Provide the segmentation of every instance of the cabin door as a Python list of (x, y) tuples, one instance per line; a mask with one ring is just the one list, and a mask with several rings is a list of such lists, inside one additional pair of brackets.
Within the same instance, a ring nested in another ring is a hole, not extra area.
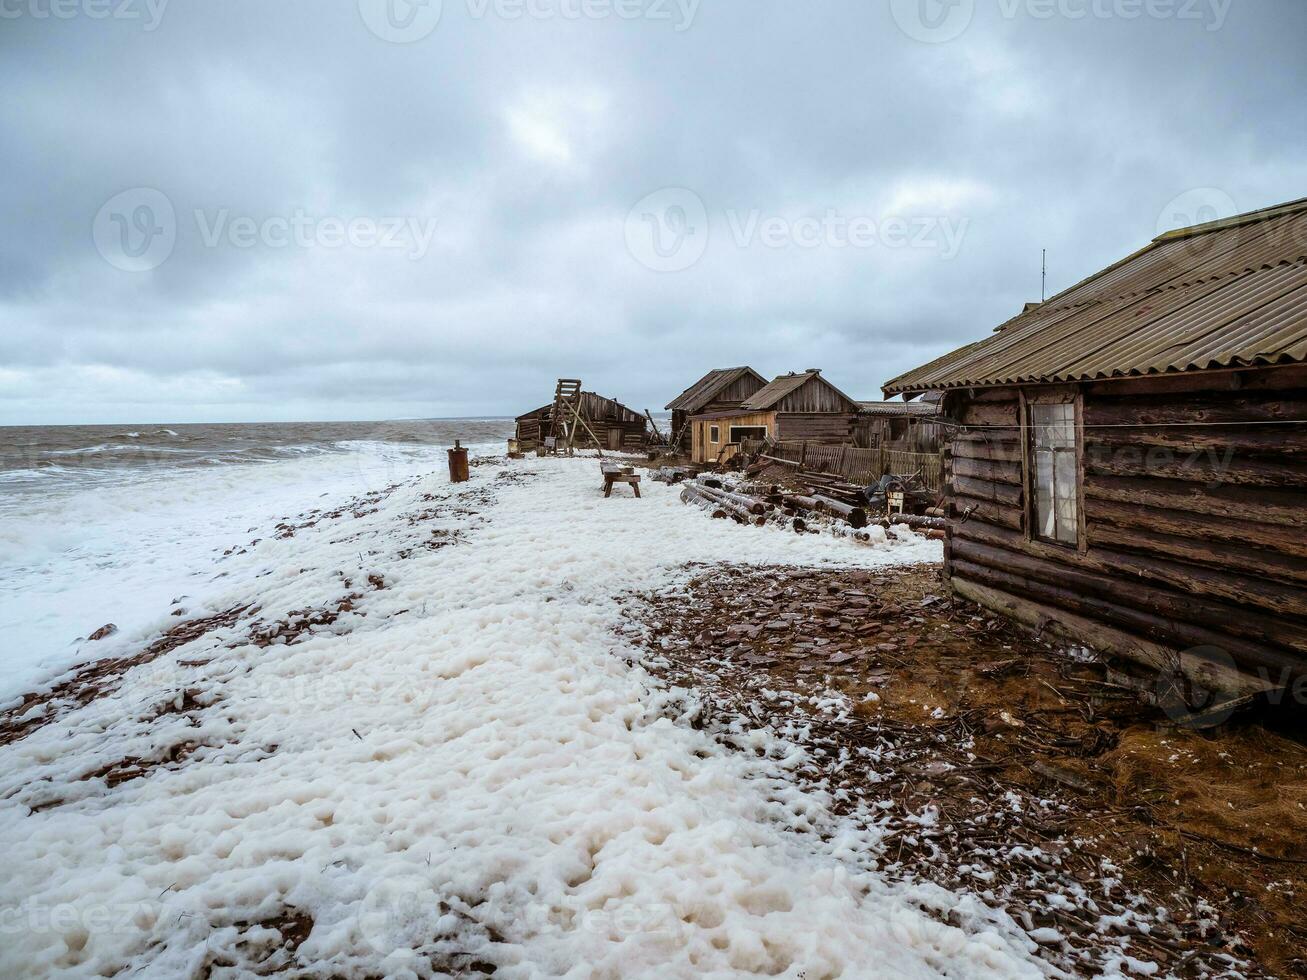
[(607, 433), (608, 449), (612, 451), (620, 450), (622, 446), (623, 430), (619, 427), (614, 426), (609, 428)]

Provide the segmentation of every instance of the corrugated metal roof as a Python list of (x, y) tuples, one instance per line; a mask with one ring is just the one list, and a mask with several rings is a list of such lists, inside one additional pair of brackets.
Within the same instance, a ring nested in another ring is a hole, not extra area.
[(895, 417), (912, 416), (932, 416), (938, 412), (938, 404), (916, 401), (912, 402), (894, 401), (859, 401), (859, 414), (874, 416), (891, 416)]
[(712, 370), (670, 402), (664, 409), (673, 411), (680, 410), (693, 412), (710, 402), (717, 393), (744, 375), (752, 374), (761, 382), (765, 384), (765, 379), (751, 368), (747, 366)]
[(1307, 360), (1307, 204), (1307, 200), (1163, 235), (1142, 250), (1000, 326), (993, 335), (937, 359), (884, 385), (886, 396), (932, 389), (1083, 380), (1296, 362)]

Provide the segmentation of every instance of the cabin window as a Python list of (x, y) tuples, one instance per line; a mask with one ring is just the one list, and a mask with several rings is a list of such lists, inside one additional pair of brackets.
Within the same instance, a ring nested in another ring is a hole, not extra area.
[(745, 440), (761, 441), (767, 437), (767, 426), (733, 426), (729, 427), (729, 442), (734, 443), (740, 443)]
[(711, 425), (709, 428), (709, 437), (708, 441), (715, 444), (720, 442), (720, 427), (717, 425)]
[(1073, 402), (1036, 403), (1029, 406), (1030, 414), (1032, 463), (1031, 468), (1033, 513), (1036, 537), (1072, 545), (1079, 544), (1078, 497), (1078, 460), (1076, 407)]

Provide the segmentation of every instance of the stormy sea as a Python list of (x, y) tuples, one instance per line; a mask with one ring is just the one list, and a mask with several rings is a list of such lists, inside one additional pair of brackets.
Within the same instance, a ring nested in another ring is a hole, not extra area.
[(510, 419), (486, 418), (366, 422), (0, 427), (0, 637), (0, 700), (73, 661), (91, 633), (110, 622), (124, 631), (155, 615), (171, 600), (186, 592), (187, 578), (210, 571), (213, 558), (252, 528), (326, 502), (349, 498), (446, 464), (445, 450), (457, 439), (474, 451), (501, 450), (513, 427)]

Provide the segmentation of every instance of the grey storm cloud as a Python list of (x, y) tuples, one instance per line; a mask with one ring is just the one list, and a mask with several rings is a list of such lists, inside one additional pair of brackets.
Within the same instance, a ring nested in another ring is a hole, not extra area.
[(166, 421), (512, 414), (545, 402), (560, 374), (636, 406), (658, 408), (709, 367), (747, 362), (766, 374), (818, 366), (855, 397), (877, 398), (881, 381), (983, 334), (1038, 296), (1040, 249), (1049, 249), (1049, 291), (1062, 289), (1175, 225), (1281, 202), (1307, 194), (1306, 6), (1298, 0), (700, 0), (344, 0), (335, 3), (171, 0), (0, 0), (0, 216), (0, 422)]

